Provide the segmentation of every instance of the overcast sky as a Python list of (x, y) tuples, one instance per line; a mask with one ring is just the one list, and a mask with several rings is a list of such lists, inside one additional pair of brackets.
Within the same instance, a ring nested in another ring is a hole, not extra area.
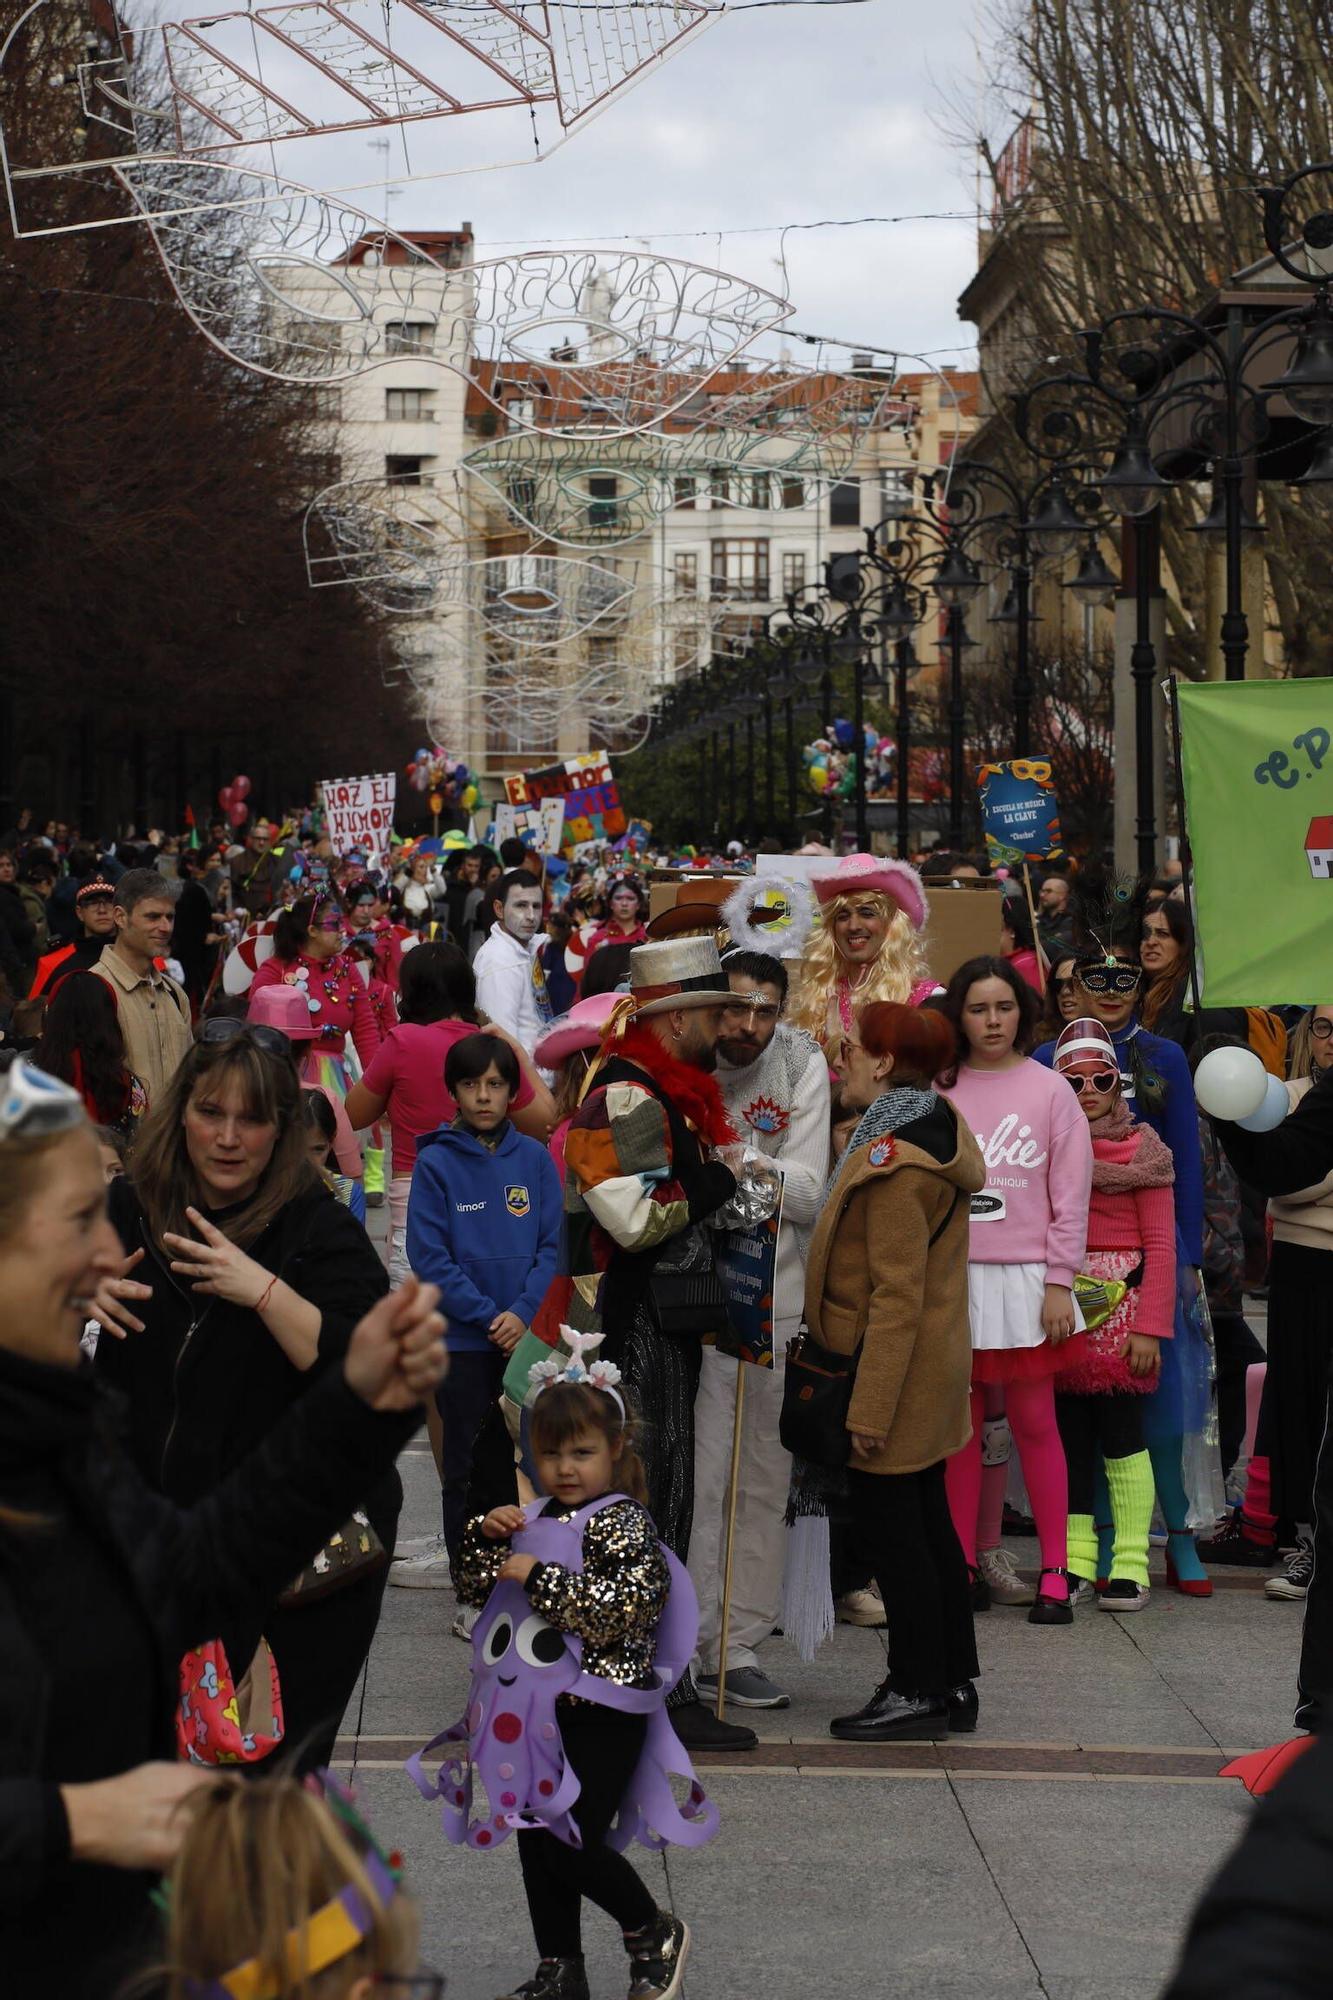
[[(388, 207), (396, 228), (445, 228), (470, 219), (481, 255), (538, 241), (643, 237), (656, 251), (722, 267), (781, 291), (779, 230), (784, 223), (944, 212), (958, 218), (788, 233), (785, 258), (795, 327), (838, 340), (968, 362), (973, 332), (956, 318), (956, 298), (975, 264), (974, 175), (937, 128), (942, 91), (966, 101), (975, 91), (974, 0), (939, 0), (907, 10), (900, 0), (868, 0), (862, 5), (774, 7), (729, 13), (571, 136), (562, 148), (535, 165), (412, 181), (405, 176), (402, 136), (393, 133), (389, 168), (402, 192)], [(507, 129), (508, 114), (479, 114), (406, 127), (410, 164), (417, 173), (457, 160), (511, 158), (527, 138), (526, 121)], [(378, 177), (383, 166), (362, 134), (338, 140), (338, 178)], [(766, 225), (765, 233), (717, 237), (716, 232)], [(350, 198), (380, 209), (374, 193)]]

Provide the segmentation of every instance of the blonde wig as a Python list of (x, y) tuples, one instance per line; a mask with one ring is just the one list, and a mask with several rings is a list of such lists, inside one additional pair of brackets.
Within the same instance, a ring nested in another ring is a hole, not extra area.
[(839, 914), (856, 904), (870, 901), (887, 921), (886, 935), (868, 976), (855, 990), (855, 1005), (858, 1010), (877, 1001), (907, 1003), (914, 987), (930, 977), (922, 937), (909, 918), (888, 895), (880, 892), (859, 891), (835, 898), (822, 908), (800, 969), (795, 997), (786, 1016), (789, 1023), (812, 1034), (821, 1044), (826, 1040), (830, 1007), (846, 964), (837, 948), (833, 927)]

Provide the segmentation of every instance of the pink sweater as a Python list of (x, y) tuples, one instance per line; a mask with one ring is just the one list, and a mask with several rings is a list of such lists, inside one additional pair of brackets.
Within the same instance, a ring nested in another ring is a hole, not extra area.
[[(1161, 1339), (1173, 1336), (1176, 1293), (1176, 1264), (1173, 1190), (1169, 1185), (1093, 1188), (1088, 1214), (1087, 1247), (1090, 1251), (1142, 1250), (1143, 1269), (1134, 1322), (1134, 1331)], [(1135, 1123), (1123, 1138), (1097, 1138), (1095, 1144), (1098, 1167), (1123, 1169), (1126, 1182), (1135, 1178), (1135, 1159), (1141, 1148), (1150, 1150), (1157, 1138), (1150, 1128)]]
[(1093, 1158), (1088, 1124), (1067, 1081), (1031, 1059), (1004, 1071), (963, 1067), (949, 1095), (976, 1138), (988, 1171), (985, 1190), (972, 1197), (969, 1260), (976, 1263), (1045, 1264), (1048, 1283), (1069, 1286), (1083, 1258)]

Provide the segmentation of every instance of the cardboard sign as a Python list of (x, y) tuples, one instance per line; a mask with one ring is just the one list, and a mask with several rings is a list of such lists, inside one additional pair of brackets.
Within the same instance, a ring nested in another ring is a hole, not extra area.
[(1052, 780), (1052, 768), (1049, 759), (1031, 758), (1004, 763), (985, 763), (977, 770), (986, 852), (992, 865), (1018, 866), (1027, 861), (1053, 859), (1062, 853), (1058, 801)]
[(559, 851), (568, 852), (582, 843), (613, 841), (626, 831), (626, 819), (608, 759), (592, 753), (537, 770), (508, 777), (504, 783), (512, 806), (540, 807), (544, 801), (559, 800), (563, 816)]
[(324, 781), (321, 787), (328, 837), (336, 855), (343, 856), (355, 848), (365, 854), (368, 869), (381, 870), (388, 865), (396, 797), (396, 772)]
[(749, 1364), (772, 1369), (775, 1361), (773, 1311), (777, 1249), (781, 1215), (781, 1200), (776, 1211), (767, 1221), (745, 1228), (717, 1232), (713, 1238), (714, 1265), (726, 1296), (727, 1327), (718, 1333), (717, 1350)]

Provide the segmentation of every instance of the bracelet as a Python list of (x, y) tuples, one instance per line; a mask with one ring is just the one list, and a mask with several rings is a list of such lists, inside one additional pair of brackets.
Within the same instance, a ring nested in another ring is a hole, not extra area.
[(276, 1273), (270, 1279), (268, 1284), (263, 1293), (252, 1309), (258, 1314), (262, 1314), (269, 1301), (272, 1292), (278, 1280)]

